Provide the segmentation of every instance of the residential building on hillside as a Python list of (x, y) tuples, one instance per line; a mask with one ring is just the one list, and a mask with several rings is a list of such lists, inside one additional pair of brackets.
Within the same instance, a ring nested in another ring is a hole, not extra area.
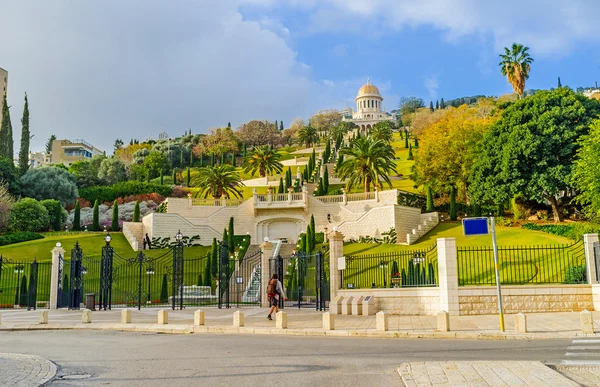
[(87, 142), (81, 139), (68, 140), (65, 139), (61, 140), (55, 140), (52, 145), (52, 152), (50, 158), (50, 163), (55, 164), (63, 164), (68, 167), (75, 162), (87, 159), (90, 159), (94, 156), (103, 154), (103, 152)]
[(48, 155), (44, 152), (29, 152), (28, 161), (29, 159), (29, 168), (35, 168), (50, 164), (50, 155)]
[(371, 128), (378, 122), (389, 121), (395, 122), (395, 117), (385, 112), (382, 102), (383, 102), (383, 98), (380, 93), (378, 88), (370, 83), (370, 79), (366, 81), (368, 82), (360, 88), (355, 99), (356, 105), (356, 112), (351, 108), (344, 109), (342, 116), (342, 120), (352, 122), (359, 126), (362, 131), (365, 131)]

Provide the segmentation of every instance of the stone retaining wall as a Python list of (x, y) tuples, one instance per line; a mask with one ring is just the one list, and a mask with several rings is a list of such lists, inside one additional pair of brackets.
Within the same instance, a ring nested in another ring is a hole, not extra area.
[(339, 290), (337, 294), (346, 297), (375, 296), (376, 310), (399, 315), (435, 315), (439, 310), (439, 290), (436, 286), (429, 288), (410, 288), (388, 289), (367, 289), (345, 290)]

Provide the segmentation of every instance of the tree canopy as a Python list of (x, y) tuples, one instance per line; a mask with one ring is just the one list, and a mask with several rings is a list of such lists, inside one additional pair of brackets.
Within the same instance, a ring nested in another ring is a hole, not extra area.
[(579, 146), (576, 141), (579, 137), (588, 133), (590, 124), (600, 114), (600, 102), (585, 97), (566, 88), (561, 88), (550, 91), (540, 91), (533, 95), (510, 104), (502, 113), (500, 118), (485, 135), (477, 151), (470, 181), (469, 193), (475, 201), (488, 200), (498, 203), (504, 202), (515, 194), (522, 194), (525, 199), (540, 201), (546, 200), (551, 204), (555, 221), (562, 221), (562, 215), (557, 195), (570, 187), (573, 160)]
[(74, 203), (78, 195), (78, 190), (75, 181), (75, 177), (65, 169), (53, 167), (42, 167), (29, 170), (20, 178), (21, 192), (24, 197), (34, 198), (38, 200), (53, 199), (60, 201), (63, 206)]
[(336, 110), (331, 109), (329, 110), (322, 110), (310, 117), (309, 121), (309, 125), (316, 129), (319, 132), (324, 132), (328, 131), (342, 121), (342, 114)]
[(588, 135), (584, 135), (579, 139), (578, 144), (580, 147), (577, 151), (577, 155), (572, 175), (572, 185), (576, 188), (579, 193), (576, 199), (578, 203), (583, 204), (585, 213), (591, 218), (597, 219), (600, 212), (600, 120), (596, 119), (592, 124)]

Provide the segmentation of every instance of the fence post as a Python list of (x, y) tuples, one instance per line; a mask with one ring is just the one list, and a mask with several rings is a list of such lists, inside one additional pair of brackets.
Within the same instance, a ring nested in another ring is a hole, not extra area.
[[(597, 279), (597, 273), (594, 250), (594, 243), (599, 241), (599, 237), (598, 234), (584, 234), (584, 242), (585, 256), (588, 284), (595, 284), (599, 283)], [(600, 257), (597, 258), (600, 259)]]
[(55, 248), (51, 250), (52, 256), (52, 266), (50, 288), (50, 309), (58, 309), (58, 296), (59, 274), (60, 256), (64, 257), (65, 249), (61, 247), (60, 241), (58, 242)]
[(270, 266), (271, 260), (273, 257), (273, 244), (267, 240), (269, 238), (264, 238), (266, 239), (261, 246), (261, 286), (260, 290), (261, 300), (261, 307), (270, 307), (268, 298), (266, 294), (267, 287), (269, 282), (271, 273)]
[(330, 300), (334, 300), (337, 295), (337, 290), (341, 288), (340, 272), (338, 268), (338, 258), (343, 257), (343, 243), (344, 235), (338, 231), (334, 227), (334, 231), (329, 234), (330, 252)]
[(439, 290), (439, 309), (447, 311), (449, 315), (459, 315), (458, 275), (457, 260), (457, 251), (455, 238), (437, 238), (438, 262)]

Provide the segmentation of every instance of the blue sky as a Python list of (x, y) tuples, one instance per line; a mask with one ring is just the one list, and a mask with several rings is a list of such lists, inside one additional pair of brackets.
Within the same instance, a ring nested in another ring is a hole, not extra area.
[(529, 46), (535, 60), (527, 87), (538, 89), (556, 87), (557, 77), (571, 87), (592, 85), (599, 78), (600, 56), (596, 17), (600, 12), (600, 2), (593, 0), (505, 0), (501, 2), (462, 0), (181, 0), (174, 2), (147, 0), (85, 2), (73, 0), (33, 1), (0, 0), (3, 21), (0, 25), (0, 36), (9, 37), (0, 46), (0, 66), (9, 71), (9, 100), (14, 130), (19, 133), (24, 92), (29, 93), (33, 150), (41, 150), (50, 133), (62, 138), (83, 138), (110, 153), (115, 139), (146, 138), (164, 131), (175, 137), (190, 128), (198, 134), (231, 122), (234, 127), (253, 119), (283, 120), (287, 127), (294, 117), (306, 118), (321, 109), (351, 107), (357, 90), (368, 78), (381, 89), (386, 110), (394, 110), (402, 96), (418, 96), (427, 101), (480, 94), (499, 95), (513, 92), (497, 68), (500, 50), (515, 41)]

